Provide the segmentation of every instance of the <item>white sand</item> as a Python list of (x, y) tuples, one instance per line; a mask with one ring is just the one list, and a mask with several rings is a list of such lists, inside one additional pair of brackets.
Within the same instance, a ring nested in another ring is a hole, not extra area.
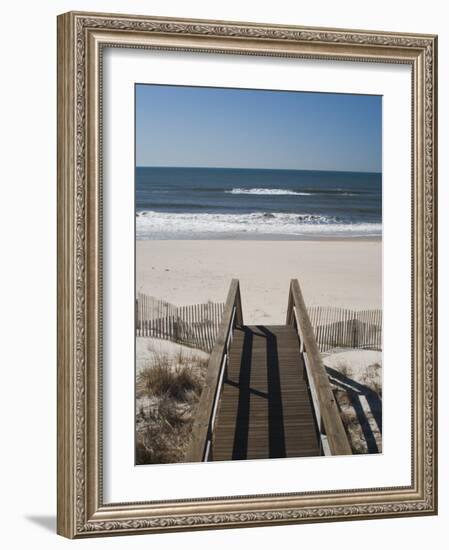
[[(336, 396), (341, 412), (342, 419), (348, 431), (353, 450), (358, 453), (375, 452), (382, 452), (382, 352), (372, 350), (351, 350), (336, 350), (332, 353), (323, 357), (323, 361), (329, 372), (331, 384), (336, 391)], [(340, 373), (340, 378), (335, 378), (335, 372)], [(353, 406), (358, 403), (357, 409)]]
[(345, 239), (347, 240), (279, 241), (186, 240), (136, 241), (136, 284), (137, 290), (178, 305), (185, 305), (209, 301), (225, 301), (231, 278), (240, 279), (244, 319), (245, 323), (285, 323), (289, 284), (291, 278), (298, 278), (302, 288), (306, 305), (331, 305), (356, 309), (380, 308), (382, 301), (381, 277), (382, 273), (382, 251), (381, 240)]
[(152, 366), (156, 358), (161, 355), (173, 359), (177, 357), (181, 354), (184, 358), (194, 360), (198, 358), (203, 359), (208, 358), (209, 354), (203, 351), (185, 346), (174, 342), (150, 337), (136, 337), (136, 371), (138, 374), (140, 370), (146, 367)]

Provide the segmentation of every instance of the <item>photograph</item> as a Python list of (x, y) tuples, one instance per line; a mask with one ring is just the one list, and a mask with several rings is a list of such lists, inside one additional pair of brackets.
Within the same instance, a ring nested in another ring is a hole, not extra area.
[(135, 426), (135, 465), (310, 457), (382, 453), (382, 95), (375, 95), (137, 83), (134, 87), (135, 109), (135, 181), (122, 182), (135, 188)]
[(381, 30), (371, 30), (369, 21), (335, 20), (335, 25), (309, 26), (302, 13), (263, 20), (208, 18), (155, 14), (116, 14), (107, 9), (100, 12), (70, 11), (57, 16), (57, 532), (68, 539), (302, 524), (346, 522), (357, 520), (427, 516), (438, 514), (437, 271), (438, 34), (415, 17), (416, 27), (404, 25), (404, 15)]

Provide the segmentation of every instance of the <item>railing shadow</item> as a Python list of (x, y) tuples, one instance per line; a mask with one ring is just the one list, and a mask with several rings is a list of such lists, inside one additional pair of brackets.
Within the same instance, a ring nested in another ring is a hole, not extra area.
[(251, 387), (252, 350), (253, 346), (254, 331), (247, 327), (239, 329), (244, 331), (244, 338), (238, 383), (228, 378), (225, 383), (237, 387), (239, 391), (232, 456), (233, 460), (243, 460), (247, 458), (250, 421), (250, 401), (252, 395), (268, 399), (268, 441), (270, 458), (281, 458), (286, 456), (286, 448), (282, 399), (277, 342), (276, 336), (264, 326), (257, 326), (258, 337), (264, 336), (266, 340), (267, 364), (267, 392), (262, 392)]
[(265, 335), (266, 339), (267, 361), (268, 410), (269, 438), (269, 458), (281, 458), (286, 456), (286, 451), (284, 421), (282, 398), (278, 352), (277, 339), (275, 335), (264, 326), (257, 326), (257, 329)]
[[(249, 432), (250, 398), (251, 390), (250, 386), (251, 372), (251, 363), (253, 340), (253, 331), (247, 327), (243, 327), (238, 329), (244, 331), (244, 338), (243, 347), (240, 364), (239, 378), (238, 382), (239, 394), (236, 418), (232, 457), (233, 460), (243, 460), (247, 458), (248, 440)], [(226, 383), (230, 383), (229, 379)]]
[(365, 397), (371, 412), (381, 434), (382, 434), (382, 401), (377, 393), (370, 388), (351, 379), (331, 367), (326, 367), (331, 383), (335, 386), (346, 391), (351, 404), (355, 411), (364, 436), (367, 444), (367, 449), (369, 453), (375, 453), (379, 452), (375, 437), (365, 412), (360, 401), (360, 395)]

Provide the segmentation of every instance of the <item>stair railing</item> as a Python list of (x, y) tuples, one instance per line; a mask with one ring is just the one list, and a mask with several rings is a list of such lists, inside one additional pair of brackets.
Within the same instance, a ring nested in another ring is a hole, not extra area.
[(185, 456), (185, 462), (196, 462), (213, 460), (213, 433), (223, 384), (229, 359), (229, 351), (235, 326), (243, 326), (243, 321), (240, 291), (238, 279), (232, 279), (224, 309), (221, 325), (209, 359), (204, 387), (198, 405), (196, 417), (192, 429), (190, 443)]
[(295, 327), (299, 339), (300, 349), (305, 365), (317, 426), (321, 440), (322, 454), (327, 455), (347, 455), (352, 453), (348, 438), (343, 425), (339, 411), (317, 344), (315, 336), (304, 301), (298, 280), (292, 278), (290, 286), (287, 314), (287, 324)]

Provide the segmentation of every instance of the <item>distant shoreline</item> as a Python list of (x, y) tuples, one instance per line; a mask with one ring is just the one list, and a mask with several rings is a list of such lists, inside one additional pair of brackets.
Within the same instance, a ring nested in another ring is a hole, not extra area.
[(140, 238), (136, 237), (136, 242), (160, 242), (165, 241), (169, 242), (178, 241), (208, 241), (212, 243), (217, 241), (236, 242), (251, 242), (255, 241), (277, 242), (290, 242), (294, 241), (303, 242), (328, 242), (330, 243), (352, 241), (361, 242), (382, 242), (382, 235), (337, 235), (333, 236), (328, 234), (324, 235), (314, 235), (310, 234), (301, 236), (299, 235), (284, 235), (284, 236), (264, 234), (260, 235), (237, 234), (233, 235), (216, 233), (216, 235), (206, 234), (201, 237), (192, 237), (191, 235), (181, 236), (177, 234), (170, 238), (165, 237), (145, 238)]

